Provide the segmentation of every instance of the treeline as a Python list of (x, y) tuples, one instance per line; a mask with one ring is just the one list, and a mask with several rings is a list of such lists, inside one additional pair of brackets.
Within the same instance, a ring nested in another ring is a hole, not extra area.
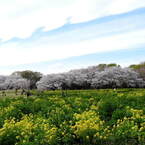
[(140, 77), (144, 79), (145, 81), (145, 62), (141, 63), (137, 65), (130, 65), (130, 69), (131, 68), (134, 70), (139, 73)]
[(138, 72), (131, 68), (120, 68), (122, 67), (116, 64), (108, 64), (110, 65), (104, 64), (99, 64), (101, 65), (85, 68), (87, 69), (83, 69), (73, 70), (66, 73), (54, 74), (52, 74), (42, 77), (40, 81), (38, 82), (37, 83), (37, 88), (40, 90), (46, 90), (65, 89), (91, 89), (110, 88), (141, 88), (145, 87), (145, 81)]
[(9, 76), (0, 76), (0, 88), (1, 90), (8, 89), (37, 89), (42, 90), (71, 89), (89, 89), (110, 88), (144, 88), (145, 86), (145, 62), (137, 65), (131, 65), (127, 68), (123, 68), (119, 65), (113, 63), (111, 64), (100, 64), (96, 66), (93, 66), (83, 69), (72, 70), (66, 73), (43, 75), (39, 72), (34, 72), (29, 70), (23, 71), (18, 71), (13, 73)]
[(41, 79), (43, 75), (39, 72), (35, 72), (28, 70), (24, 71), (17, 71), (8, 76), (2, 76), (1, 74), (0, 79), (0, 90), (16, 89), (34, 89), (38, 88), (36, 86), (36, 82), (37, 82)]

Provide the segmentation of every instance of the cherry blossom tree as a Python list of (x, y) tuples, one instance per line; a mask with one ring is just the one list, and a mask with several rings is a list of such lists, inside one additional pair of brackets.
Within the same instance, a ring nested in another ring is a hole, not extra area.
[(8, 76), (0, 76), (0, 88), (1, 90), (12, 89), (28, 89), (30, 86), (30, 82), (28, 80), (24, 79), (20, 76), (12, 75)]
[(145, 82), (141, 77), (140, 79), (139, 74), (131, 69), (127, 68), (121, 68), (120, 66), (116, 66), (112, 65), (112, 67), (105, 66), (102, 70), (98, 69), (98, 67), (90, 67), (86, 69), (73, 70), (66, 73), (56, 74), (52, 74), (42, 77), (42, 78), (37, 84), (37, 88), (41, 90), (46, 90), (65, 89), (79, 89), (104, 88), (136, 88), (145, 87)]

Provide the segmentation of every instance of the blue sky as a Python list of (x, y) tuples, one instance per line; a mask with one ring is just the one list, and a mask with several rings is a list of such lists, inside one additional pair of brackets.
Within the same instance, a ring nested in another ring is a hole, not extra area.
[(138, 63), (145, 60), (145, 0), (60, 0), (42, 0), (44, 1), (36, 0), (4, 0), (0, 2), (0, 18), (1, 22), (0, 29), (0, 48), (1, 52), (0, 63), (0, 74), (9, 74), (17, 70), (22, 70), (29, 69), (42, 72), (43, 74), (62, 72), (77, 68), (84, 67), (91, 65), (96, 65), (99, 63), (108, 63), (115, 62), (125, 66), (134, 63)]

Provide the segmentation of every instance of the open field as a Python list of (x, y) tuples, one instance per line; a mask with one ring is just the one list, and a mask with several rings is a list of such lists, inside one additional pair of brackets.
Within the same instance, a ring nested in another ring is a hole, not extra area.
[(28, 97), (20, 95), (20, 90), (17, 96), (16, 96), (14, 91), (6, 91), (6, 96), (0, 96), (0, 145), (145, 145), (145, 89), (116, 89), (118, 90), (107, 89), (105, 90), (102, 89), (98, 90), (70, 90), (62, 92), (63, 91), (43, 91), (45, 92), (32, 91), (33, 95)]

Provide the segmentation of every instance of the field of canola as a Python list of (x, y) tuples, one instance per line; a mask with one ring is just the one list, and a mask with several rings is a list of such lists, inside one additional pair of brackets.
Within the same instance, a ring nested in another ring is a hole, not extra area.
[(56, 91), (47, 91), (43, 92), (32, 91), (33, 95), (27, 98), (24, 96), (19, 96), (13, 97), (9, 96), (0, 98), (0, 145), (145, 145), (145, 89), (125, 89), (113, 90), (109, 89), (107, 90), (70, 90), (66, 92)]

